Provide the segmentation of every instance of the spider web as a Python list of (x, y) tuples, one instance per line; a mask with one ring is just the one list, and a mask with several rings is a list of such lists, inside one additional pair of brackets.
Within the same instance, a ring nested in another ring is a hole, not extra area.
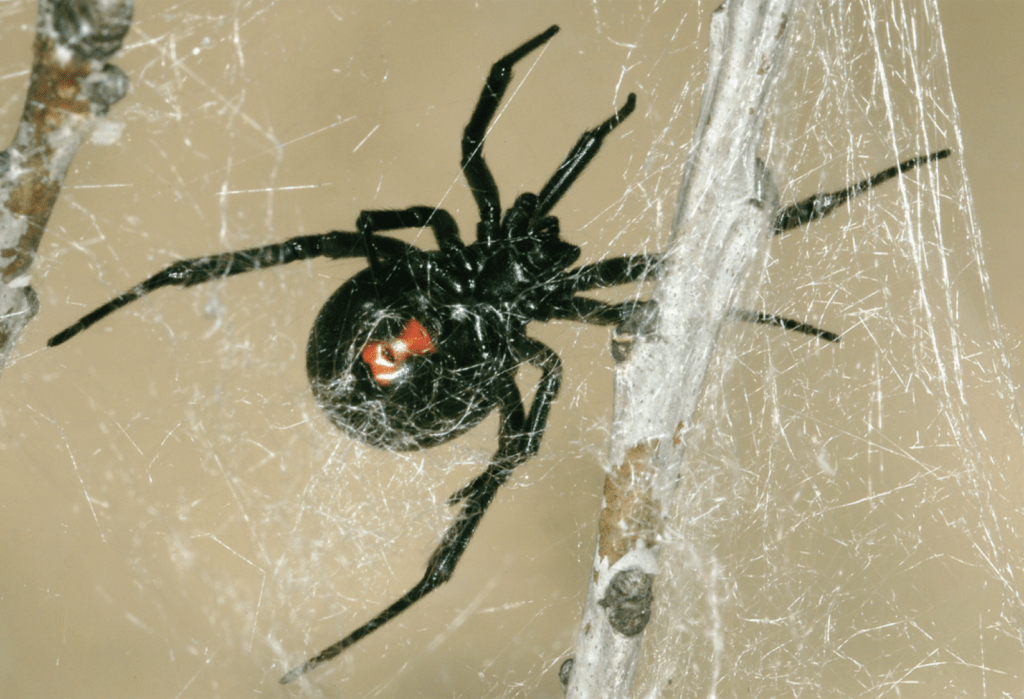
[[(701, 95), (710, 4), (631, 3), (142, 3), (120, 59), (134, 86), (100, 134), (110, 145), (82, 148), (47, 233), (33, 282), (43, 306), (6, 370), (0, 425), (0, 678), (12, 696), (226, 696), (278, 692), (363, 696), (560, 696), (556, 669), (572, 652), (591, 562), (609, 427), (612, 375), (608, 330), (555, 324), (530, 329), (564, 358), (566, 377), (541, 450), (501, 493), (451, 582), (301, 684), (282, 691), (280, 673), (363, 622), (415, 582), (450, 515), (443, 500), (482, 468), (495, 448), (495, 418), (449, 445), (414, 454), (381, 453), (348, 439), (329, 424), (309, 395), (304, 369), (305, 340), (321, 303), (362, 265), (357, 261), (313, 261), (147, 298), (58, 349), (44, 350), (46, 337), (175, 259), (264, 244), (302, 233), (352, 229), (359, 210), (439, 203), (452, 213), (469, 239), (477, 209), (458, 171), (459, 139), (492, 61), (554, 21), (563, 31), (520, 68), (484, 151), (507, 206), (518, 192), (538, 190), (582, 131), (605, 119), (634, 90), (639, 106), (556, 209), (565, 238), (583, 247), (584, 261), (663, 248)], [(953, 157), (864, 195), (833, 217), (775, 241), (748, 304), (844, 333), (841, 346), (738, 323), (728, 327), (708, 385), (668, 545), (636, 696), (1014, 696), (1024, 687), (1020, 487), (1021, 429), (996, 310), (1007, 303), (992, 295), (964, 168), (985, 170), (961, 135), (946, 51), (933, 3), (810, 5), (794, 19), (790, 64), (771, 115), (762, 154), (787, 202), (853, 182), (911, 156), (951, 146)], [(18, 119), (35, 16), (34, 3), (0, 5), (5, 124)], [(430, 248), (430, 235), (407, 232), (403, 238)], [(528, 392), (538, 374), (524, 369), (520, 385)], [(616, 301), (636, 292), (627, 287), (601, 295)]]

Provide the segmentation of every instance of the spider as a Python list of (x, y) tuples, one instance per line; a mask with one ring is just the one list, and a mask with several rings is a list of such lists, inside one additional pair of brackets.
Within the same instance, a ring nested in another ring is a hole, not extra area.
[[(278, 244), (177, 261), (84, 317), (49, 340), (49, 346), (59, 345), (118, 309), (164, 286), (186, 287), (308, 258), (366, 258), (368, 266), (341, 286), (324, 304), (312, 328), (305, 362), (313, 396), (332, 422), (352, 437), (384, 450), (416, 450), (442, 444), (471, 429), (497, 408), (501, 416), (497, 450), (486, 470), (448, 498), (447, 505), (462, 507), (430, 557), (422, 579), (397, 600), (357, 629), (284, 675), (279, 682), (287, 683), (332, 659), (448, 581), (494, 497), (516, 468), (537, 453), (561, 378), (561, 361), (554, 351), (525, 332), (530, 321), (568, 320), (601, 325), (623, 324), (646, 300), (612, 304), (577, 295), (586, 291), (637, 282), (657, 271), (658, 255), (629, 255), (571, 268), (581, 254), (580, 248), (561, 239), (558, 219), (549, 214), (599, 151), (604, 138), (635, 110), (636, 96), (630, 93), (622, 107), (603, 123), (583, 134), (538, 194), (522, 193), (503, 214), (498, 189), (482, 153), (485, 134), (510, 83), (514, 65), (552, 38), (560, 29), (554, 25), (498, 60), (492, 67), (462, 139), (461, 166), (480, 213), (475, 243), (463, 244), (453, 217), (446, 210), (427, 206), (360, 212), (354, 232), (333, 232), (295, 237)], [(782, 210), (776, 217), (776, 234), (825, 216), (853, 196), (926, 162), (948, 156), (949, 150), (911, 159), (837, 192), (816, 195)], [(836, 334), (775, 315), (758, 312), (738, 312), (740, 319), (779, 326), (835, 342)], [(426, 252), (381, 232), (430, 227), (439, 249)], [(542, 372), (532, 403), (527, 411), (514, 378), (523, 362)]]

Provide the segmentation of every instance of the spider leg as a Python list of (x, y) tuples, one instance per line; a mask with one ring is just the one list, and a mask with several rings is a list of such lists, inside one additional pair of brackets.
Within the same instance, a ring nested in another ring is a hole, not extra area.
[(549, 310), (549, 316), (544, 320), (566, 320), (596, 325), (618, 325), (624, 323), (635, 314), (644, 308), (650, 306), (653, 302), (646, 300), (636, 300), (612, 304), (595, 299), (577, 296), (569, 299), (567, 303), (552, 304)]
[[(549, 317), (544, 320), (566, 320), (596, 325), (620, 325), (652, 304), (650, 300), (637, 300), (620, 303), (611, 304), (587, 297), (572, 297), (567, 304), (552, 304)], [(840, 334), (818, 328), (810, 324), (778, 315), (752, 311), (736, 310), (731, 313), (732, 317), (742, 321), (775, 326), (791, 331), (836, 343), (840, 342)]]
[(812, 325), (773, 314), (769, 314), (762, 312), (735, 310), (731, 314), (734, 318), (747, 322), (776, 326), (791, 331), (815, 337), (830, 342), (839, 343), (841, 339), (840, 334), (818, 328)]
[(483, 157), (482, 151), (487, 129), (510, 83), (514, 64), (545, 43), (560, 30), (555, 24), (548, 29), (498, 60), (492, 67), (470, 120), (465, 128), (462, 143), (462, 155), (461, 166), (480, 211), (480, 221), (477, 237), (479, 241), (489, 242), (499, 229), (501, 210), (500, 198), (496, 183)]
[(452, 216), (445, 210), (427, 206), (417, 206), (399, 210), (376, 210), (362, 211), (357, 220), (357, 227), (364, 236), (386, 231), (417, 228), (430, 227), (440, 249), (447, 251), (459, 251), (465, 247), (459, 235), (457, 225)]
[(777, 215), (775, 225), (775, 234), (778, 235), (829, 215), (832, 211), (846, 203), (849, 199), (921, 165), (948, 157), (951, 152), (948, 148), (939, 151), (907, 160), (836, 192), (815, 194), (804, 200), (786, 207)]
[(623, 107), (599, 126), (584, 133), (557, 169), (555, 173), (539, 193), (537, 209), (534, 215), (534, 220), (538, 220), (547, 214), (568, 190), (597, 153), (605, 137), (627, 117), (634, 111), (636, 102), (635, 94), (630, 92)]
[[(639, 281), (651, 273), (656, 273), (660, 255), (634, 255), (614, 258), (577, 268), (566, 273), (557, 288), (562, 300), (551, 302), (548, 319), (560, 319), (602, 325), (622, 323), (646, 301), (609, 304), (582, 297), (573, 297), (575, 293)], [(776, 235), (827, 216), (851, 198), (921, 165), (948, 157), (951, 150), (945, 149), (927, 155), (909, 159), (841, 190), (831, 193), (819, 193), (783, 209), (776, 217), (775, 226)], [(540, 194), (539, 216), (547, 212), (557, 199), (548, 203), (548, 198), (562, 195), (596, 151), (600, 141), (589, 152), (583, 147), (592, 132), (587, 132)], [(832, 342), (839, 342), (840, 335), (800, 321), (761, 312), (738, 310), (732, 313), (738, 320), (776, 326)], [(612, 130), (629, 112), (624, 109), (596, 130)], [(573, 161), (579, 150), (585, 161)], [(572, 174), (561, 174), (563, 169), (574, 170)]]
[(568, 294), (621, 285), (636, 282), (657, 271), (661, 256), (640, 254), (606, 259), (592, 264), (584, 265), (566, 272), (559, 287)]
[[(525, 336), (518, 341), (516, 348), (517, 353), (533, 366), (541, 369), (542, 373), (529, 414), (525, 420), (525, 429), (510, 430), (506, 421), (499, 437), (499, 450), (496, 459), (506, 454), (507, 458), (514, 459), (501, 483), (508, 479), (512, 469), (536, 455), (545, 430), (551, 404), (556, 396), (561, 384), (562, 368), (561, 361), (555, 352), (542, 343)], [(478, 491), (486, 490), (493, 476), (489, 473), (500, 465), (496, 463), (471, 482), (451, 495), (446, 503), (452, 505), (472, 499)]]
[(399, 210), (374, 210), (362, 211), (357, 220), (357, 228), (364, 237), (370, 263), (376, 278), (382, 278), (383, 271), (380, 266), (380, 257), (375, 240), (390, 240), (374, 235), (378, 232), (405, 229), (430, 227), (439, 247), (449, 258), (458, 261), (464, 269), (469, 269), (464, 253), (465, 247), (459, 235), (457, 224), (448, 211), (439, 208), (426, 206), (417, 206)]
[(428, 594), (449, 580), (485, 513), (500, 488), (508, 479), (514, 469), (536, 453), (545, 427), (551, 403), (557, 393), (561, 378), (561, 363), (556, 354), (544, 345), (524, 337), (519, 344), (520, 352), (526, 352), (527, 361), (541, 368), (543, 373), (528, 415), (524, 409), (521, 395), (510, 373), (506, 378), (506, 386), (502, 389), (501, 422), (498, 450), (490, 466), (472, 481), (449, 498), (448, 505), (462, 503), (462, 509), (444, 534), (441, 542), (430, 557), (425, 574), (420, 581), (401, 597), (369, 621), (307, 661), (288, 671), (280, 680), (280, 684), (287, 684), (320, 665), (329, 661), (400, 614)]
[[(214, 255), (176, 261), (164, 269), (84, 316), (77, 322), (49, 339), (48, 346), (53, 347), (63, 343), (120, 308), (162, 287), (171, 286), (187, 287), (239, 274), (321, 256), (334, 259), (366, 256), (364, 237), (357, 233), (335, 231), (330, 233), (295, 237), (280, 243)], [(378, 248), (388, 256), (408, 255), (417, 249), (399, 240), (378, 237)]]

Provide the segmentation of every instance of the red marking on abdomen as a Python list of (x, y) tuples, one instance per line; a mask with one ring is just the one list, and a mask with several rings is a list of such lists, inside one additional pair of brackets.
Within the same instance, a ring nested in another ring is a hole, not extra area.
[(408, 357), (424, 355), (436, 351), (429, 333), (417, 319), (410, 319), (397, 337), (389, 341), (374, 341), (367, 344), (362, 351), (362, 358), (369, 366), (374, 379), (381, 385), (388, 386), (401, 375), (404, 369), (403, 364)]

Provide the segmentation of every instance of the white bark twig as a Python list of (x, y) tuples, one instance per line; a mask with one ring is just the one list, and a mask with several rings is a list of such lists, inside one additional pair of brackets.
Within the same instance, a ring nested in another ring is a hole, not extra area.
[(73, 156), (100, 116), (127, 93), (129, 82), (125, 73), (106, 61), (119, 49), (130, 26), (134, 0), (40, 0), (33, 54), (33, 67), (24, 110), (14, 141), (0, 156), (0, 372), (25, 328), (39, 308), (38, 297), (29, 284), (29, 271)]
[(569, 698), (630, 697), (644, 628), (650, 617), (662, 530), (681, 471), (686, 442), (722, 326), (743, 287), (747, 273), (771, 239), (779, 194), (757, 157), (770, 94), (781, 68), (793, 0), (727, 0), (711, 16), (709, 64), (698, 126), (685, 170), (670, 243), (653, 297), (656, 312), (638, 322), (629, 354), (617, 367), (610, 459), (594, 569), (567, 688)]

